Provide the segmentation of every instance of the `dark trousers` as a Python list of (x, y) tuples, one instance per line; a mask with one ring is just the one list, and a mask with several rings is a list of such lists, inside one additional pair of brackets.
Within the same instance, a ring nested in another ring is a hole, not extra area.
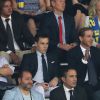
[(99, 83), (95, 86), (90, 85), (88, 82), (85, 82), (83, 85), (83, 86), (85, 89), (87, 94), (88, 100), (95, 100), (93, 99), (94, 97), (95, 92), (99, 90), (100, 86), (99, 87), (100, 84)]

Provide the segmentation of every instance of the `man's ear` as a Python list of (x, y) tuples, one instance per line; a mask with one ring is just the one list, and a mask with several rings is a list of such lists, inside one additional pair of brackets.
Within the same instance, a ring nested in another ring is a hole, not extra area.
[(35, 46), (37, 46), (37, 42), (35, 42)]
[(79, 40), (82, 41), (82, 37), (80, 36), (79, 35)]
[(20, 85), (21, 81), (21, 78), (18, 78), (18, 82)]

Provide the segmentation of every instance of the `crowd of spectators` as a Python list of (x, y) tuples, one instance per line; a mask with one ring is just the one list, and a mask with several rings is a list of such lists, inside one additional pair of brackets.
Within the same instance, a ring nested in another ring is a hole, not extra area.
[(99, 62), (100, 56), (100, 0), (0, 0), (0, 100), (43, 100), (47, 99), (52, 100), (100, 100), (100, 60)]

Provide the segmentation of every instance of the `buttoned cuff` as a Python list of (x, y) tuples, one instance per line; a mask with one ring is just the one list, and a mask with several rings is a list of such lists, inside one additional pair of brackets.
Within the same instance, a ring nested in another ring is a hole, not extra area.
[(5, 53), (9, 54), (13, 51), (9, 50)]

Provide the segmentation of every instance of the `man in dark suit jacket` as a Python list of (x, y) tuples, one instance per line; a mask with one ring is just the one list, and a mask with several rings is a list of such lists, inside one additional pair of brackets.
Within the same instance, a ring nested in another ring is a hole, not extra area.
[[(25, 70), (25, 69), (30, 71), (32, 72), (33, 80), (37, 82), (35, 83), (38, 84), (38, 85), (43, 87), (45, 91), (46, 90), (50, 87), (48, 86), (53, 87), (55, 87), (58, 83), (58, 63), (57, 59), (54, 54), (47, 52), (49, 42), (49, 38), (48, 38), (47, 34), (38, 34), (36, 37), (36, 52), (28, 54), (25, 54), (23, 57), (23, 58), (20, 68), (22, 69), (20, 70)], [(42, 61), (43, 60), (42, 55), (44, 55), (44, 57), (46, 64), (47, 72), (45, 72), (46, 74), (46, 76), (44, 76), (44, 67), (45, 67)]]
[[(65, 4), (65, 0), (51, 0), (52, 8), (53, 6), (53, 11), (51, 12), (49, 12), (44, 15), (44, 19), (41, 23), (39, 29), (40, 33), (44, 34), (43, 33), (49, 34), (50, 38), (50, 42), (49, 49), (50, 50), (54, 51), (59, 49), (63, 51), (65, 51), (63, 50), (67, 51), (72, 48), (76, 46), (76, 44), (74, 43), (76, 39), (76, 33), (75, 29), (74, 20), (72, 17), (65, 13), (64, 14)], [(60, 33), (62, 29), (62, 33), (61, 38), (62, 36), (62, 43), (60, 40)], [(61, 17), (61, 24), (63, 25), (60, 25), (60, 21), (59, 17)]]
[[(50, 96), (50, 100), (87, 100), (87, 96), (85, 91), (84, 88), (83, 88), (79, 86), (77, 86), (77, 73), (75, 69), (67, 66), (66, 69), (65, 67), (62, 73), (62, 77), (61, 77), (63, 84), (63, 86), (61, 86), (52, 91), (51, 90)], [(70, 94), (70, 91), (72, 91), (72, 94)], [(70, 99), (73, 98), (75, 99)]]
[[(79, 84), (85, 87), (87, 90), (90, 99), (91, 96), (91, 100), (92, 100), (92, 95), (94, 92), (94, 90), (99, 89), (99, 82), (100, 70), (99, 66), (100, 68), (100, 60), (99, 62), (100, 54), (100, 50), (95, 47), (92, 47), (93, 39), (93, 31), (89, 28), (85, 28), (81, 29), (79, 33), (80, 45), (76, 47), (69, 51), (68, 56), (68, 62), (70, 65), (71, 66), (75, 67), (76, 71), (77, 69), (78, 77), (78, 84)], [(91, 75), (88, 73), (90, 73), (89, 66), (90, 63), (89, 59), (93, 60), (92, 61), (91, 70), (92, 68)], [(93, 84), (93, 80), (92, 82), (90, 76), (93, 75), (92, 78), (92, 79), (94, 78), (95, 82), (95, 84)], [(89, 50), (87, 54), (86, 51), (88, 50)], [(95, 74), (94, 76), (93, 74), (94, 72)], [(94, 77), (95, 76), (95, 79)]]
[[(0, 0), (0, 51), (8, 52), (5, 54), (9, 54), (12, 61), (16, 62), (17, 64), (18, 59), (18, 55), (17, 57), (16, 53), (13, 53), (17, 50), (25, 50), (26, 48), (25, 46), (26, 44), (32, 46), (33, 42), (34, 44), (34, 39), (30, 32), (29, 31), (24, 21), (22, 16), (16, 12), (13, 12), (12, 8), (12, 4), (11, 0)], [(13, 43), (14, 46), (13, 47), (14, 49), (12, 50), (8, 45), (8, 41), (10, 41), (11, 39), (7, 37), (9, 37), (7, 28), (7, 24), (6, 19), (8, 20), (8, 25), (10, 26), (10, 30), (12, 35), (12, 41), (10, 44)]]

